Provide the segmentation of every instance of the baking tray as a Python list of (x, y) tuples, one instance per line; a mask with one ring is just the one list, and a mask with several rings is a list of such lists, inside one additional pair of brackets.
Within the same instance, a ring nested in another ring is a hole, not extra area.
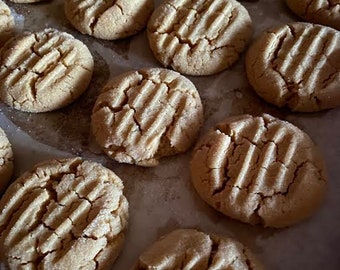
[[(148, 67), (160, 67), (149, 49), (145, 31), (132, 37), (117, 41), (103, 41), (78, 33), (66, 19), (63, 10), (63, 1), (55, 0), (34, 4), (16, 4), (6, 1), (15, 16), (16, 32), (41, 30), (50, 27), (69, 32), (88, 46), (95, 59), (95, 67), (92, 81), (89, 88), (76, 102), (65, 108), (53, 112), (36, 114), (25, 113), (13, 110), (0, 102), (0, 124), (7, 134), (12, 144), (15, 158), (15, 178), (39, 161), (51, 158), (77, 156), (99, 162), (111, 169), (123, 179), (125, 186), (125, 192), (130, 204), (130, 213), (129, 224), (123, 249), (112, 269), (129, 269), (137, 259), (140, 253), (160, 236), (177, 228), (194, 228), (210, 233), (217, 233), (228, 236), (234, 236), (252, 249), (267, 269), (340, 269), (340, 180), (340, 108), (317, 113), (301, 114), (276, 108), (262, 101), (253, 91), (247, 82), (244, 70), (244, 56), (231, 68), (216, 75), (200, 77), (187, 76), (197, 87), (203, 101), (205, 122), (201, 134), (226, 117), (245, 113), (256, 114), (266, 112), (293, 123), (309, 134), (322, 150), (328, 170), (329, 184), (325, 200), (321, 207), (310, 219), (285, 229), (271, 229), (248, 225), (229, 219), (211, 208), (200, 199), (192, 187), (189, 170), (191, 151), (172, 157), (162, 159), (159, 166), (152, 168), (146, 168), (116, 163), (102, 154), (90, 133), (90, 117), (93, 104), (101, 88), (108, 79), (125, 71)], [(254, 38), (265, 29), (300, 19), (290, 12), (282, 0), (261, 0), (259, 1), (241, 1), (252, 17), (254, 28)], [(157, 6), (162, 1), (154, 1)]]

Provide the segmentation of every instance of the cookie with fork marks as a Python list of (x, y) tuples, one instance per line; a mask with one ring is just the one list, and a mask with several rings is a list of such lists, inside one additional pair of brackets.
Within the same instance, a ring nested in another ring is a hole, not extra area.
[(193, 185), (201, 198), (218, 211), (234, 219), (251, 224), (261, 224), (266, 227), (285, 227), (296, 223), (312, 215), (323, 199), (325, 193), (327, 180), (323, 159), (316, 146), (305, 132), (288, 122), (277, 119), (267, 114), (256, 117), (245, 115), (231, 117), (219, 124), (201, 139), (195, 148), (191, 162), (191, 172)]
[(108, 40), (114, 40), (124, 38), (136, 34), (144, 28), (153, 10), (153, 0), (147, 0), (88, 0), (84, 1), (74, 0), (64, 0), (65, 12), (67, 18), (77, 30), (84, 34), (88, 34), (97, 38)]
[(183, 74), (192, 75), (210, 75), (221, 71), (229, 67), (237, 60), (244, 49), (252, 34), (252, 21), (247, 11), (238, 1), (232, 0), (205, 0), (195, 1), (167, 0), (162, 3), (153, 13), (148, 23), (147, 32), (150, 46), (157, 60), (162, 63), (165, 67), (173, 69)]
[(52, 29), (46, 29), (40, 32), (26, 33), (13, 38), (4, 45), (0, 51), (0, 99), (8, 105), (18, 110), (37, 113), (55, 110), (63, 107), (73, 102), (85, 91), (89, 84), (92, 76), (94, 62), (91, 54), (86, 45), (69, 34)]
[(134, 164), (142, 166), (156, 166), (160, 158), (184, 152), (192, 145), (203, 122), (203, 110), (199, 94), (192, 82), (177, 72), (171, 70), (159, 68), (148, 68), (135, 71), (131, 71), (117, 76), (103, 88), (102, 92), (98, 97), (92, 112), (92, 130), (98, 143), (107, 155), (118, 162)]
[(262, 265), (247, 247), (235, 239), (218, 235), (211, 234), (211, 235), (192, 229), (178, 229), (164, 235), (139, 256), (138, 262), (134, 265), (133, 270), (154, 269), (162, 270), (189, 269), (214, 269), (218, 270), (227, 269), (249, 269), (258, 270), (263, 269)]
[(79, 158), (63, 159), (46, 161), (36, 165), (32, 170), (28, 171), (10, 185), (0, 201), (0, 241), (1, 261), (6, 263), (10, 269), (18, 269), (24, 266), (29, 269), (108, 269), (118, 256), (123, 243), (128, 216), (128, 203), (123, 193), (123, 184), (119, 177), (108, 169), (97, 163), (86, 161)]
[(332, 108), (340, 106), (340, 32), (332, 28), (324, 26), (307, 23), (298, 22), (281, 26), (263, 33), (250, 47), (246, 55), (246, 71), (248, 79), (250, 83), (258, 95), (268, 102), (280, 107), (286, 107), (293, 111), (304, 112), (313, 112)]

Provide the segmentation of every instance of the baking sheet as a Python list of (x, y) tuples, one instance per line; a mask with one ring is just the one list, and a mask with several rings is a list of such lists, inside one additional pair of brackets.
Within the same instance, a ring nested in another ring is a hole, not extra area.
[[(205, 123), (200, 134), (205, 133), (209, 128), (229, 115), (236, 115), (244, 113), (256, 114), (265, 112), (289, 121), (306, 131), (319, 146), (324, 154), (329, 174), (329, 186), (326, 198), (320, 209), (310, 219), (289, 228), (277, 230), (248, 225), (230, 219), (217, 212), (204, 203), (195, 192), (191, 184), (188, 166), (191, 152), (163, 159), (157, 168), (143, 168), (131, 165), (118, 164), (101, 153), (90, 133), (90, 116), (93, 104), (101, 88), (109, 78), (126, 71), (146, 67), (160, 67), (148, 47), (145, 32), (120, 41), (103, 41), (78, 33), (65, 18), (63, 10), (63, 1), (56, 0), (33, 4), (15, 4), (6, 0), (15, 16), (16, 32), (41, 30), (46, 27), (51, 27), (68, 32), (84, 42), (89, 48), (95, 59), (95, 69), (90, 87), (79, 99), (71, 105), (55, 112), (32, 114), (15, 111), (0, 102), (0, 124), (7, 134), (12, 144), (15, 157), (15, 178), (39, 161), (52, 158), (78, 155), (84, 158), (99, 162), (111, 169), (121, 177), (125, 185), (125, 192), (130, 204), (130, 214), (129, 225), (123, 250), (112, 269), (129, 269), (137, 259), (140, 253), (160, 236), (177, 228), (194, 228), (210, 233), (217, 233), (236, 237), (254, 251), (267, 269), (340, 269), (340, 162), (340, 108), (317, 113), (306, 114), (294, 113), (270, 106), (258, 98), (247, 83), (244, 70), (244, 59), (242, 58), (230, 69), (213, 76), (197, 77), (188, 77), (196, 86), (201, 96), (205, 112)], [(248, 10), (254, 22), (254, 38), (266, 28), (298, 20), (286, 7), (283, 0), (261, 0), (259, 1), (240, 1)], [(155, 1), (156, 5), (162, 1)]]

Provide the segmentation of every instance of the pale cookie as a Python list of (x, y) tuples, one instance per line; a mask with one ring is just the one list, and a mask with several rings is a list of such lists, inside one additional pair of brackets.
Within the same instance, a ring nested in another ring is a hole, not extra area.
[(13, 154), (11, 145), (4, 131), (0, 128), (0, 193), (4, 191), (12, 175), (13, 171)]
[(340, 0), (286, 0), (286, 3), (291, 10), (296, 14), (307, 21), (311, 22), (325, 25), (330, 26), (340, 31)]
[(263, 269), (261, 265), (251, 252), (242, 244), (235, 239), (214, 235), (210, 235), (191, 229), (178, 229), (162, 237), (144, 252), (140, 256), (137, 262), (132, 269), (137, 270), (153, 269), (162, 270), (180, 270), (184, 269), (199, 270), (211, 269), (218, 270), (231, 269), (244, 270), (248, 269), (250, 270)]
[(107, 155), (119, 162), (135, 164), (143, 166), (157, 166), (159, 158), (184, 152), (191, 146), (197, 135), (203, 120), (203, 111), (200, 97), (193, 83), (179, 73), (166, 69), (153, 68), (128, 72), (116, 77), (113, 81), (106, 85), (97, 100), (93, 109), (92, 118), (92, 129), (97, 141)]
[(87, 0), (83, 1), (75, 0), (65, 0), (65, 13), (67, 18), (76, 29), (82, 33), (90, 35), (100, 39), (113, 40), (127, 37), (135, 34), (144, 28), (153, 10), (153, 0)]
[(304, 23), (291, 23), (263, 33), (254, 43), (247, 52), (246, 61), (246, 70), (249, 81), (259, 96), (268, 102), (280, 107), (287, 107), (293, 111), (308, 112), (313, 112), (340, 106), (340, 32), (329, 27)]
[(195, 148), (191, 163), (192, 181), (197, 192), (207, 203), (222, 213), (232, 218), (251, 224), (261, 224), (266, 227), (285, 227), (298, 222), (310, 216), (320, 204), (324, 196), (327, 180), (323, 160), (317, 148), (308, 135), (290, 123), (280, 120), (269, 115), (265, 114), (258, 117), (253, 117), (249, 115), (245, 115), (228, 118), (225, 122), (219, 124), (202, 139)]
[(208, 75), (216, 73), (231, 66), (239, 57), (240, 53), (243, 51), (252, 33), (252, 22), (246, 9), (235, 0), (213, 0), (199, 1), (167, 0), (156, 9), (152, 15), (148, 23), (147, 32), (150, 46), (156, 58), (166, 67), (171, 67), (180, 73), (192, 75)]
[(6, 42), (9, 38), (14, 28), (14, 19), (8, 6), (4, 2), (0, 0), (0, 46), (1, 48), (2, 44)]
[(32, 170), (25, 173), (10, 186), (0, 201), (0, 256), (10, 269), (109, 269), (119, 254), (124, 239), (124, 235), (128, 217), (128, 203), (123, 194), (123, 183), (113, 172), (97, 163), (87, 161), (83, 161), (79, 158), (68, 159), (47, 161), (35, 166)]
[(93, 68), (93, 59), (91, 53), (83, 43), (66, 33), (51, 29), (46, 29), (42, 31), (34, 33), (27, 33), (17, 37), (12, 38), (0, 51), (0, 99), (8, 105), (16, 109), (29, 112), (42, 112), (51, 111), (66, 106), (78, 98), (86, 89), (91, 79)]

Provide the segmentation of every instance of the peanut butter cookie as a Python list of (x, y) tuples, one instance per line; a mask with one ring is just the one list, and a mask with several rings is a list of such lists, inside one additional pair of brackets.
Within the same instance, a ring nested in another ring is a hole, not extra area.
[(67, 18), (77, 30), (84, 34), (87, 34), (101, 39), (112, 40), (123, 38), (135, 34), (144, 28), (153, 10), (153, 0), (87, 0), (83, 1), (73, 0), (65, 0), (65, 13)]
[(199, 94), (191, 81), (178, 73), (167, 69), (153, 68), (128, 72), (116, 77), (113, 81), (106, 85), (97, 100), (93, 109), (92, 118), (92, 129), (97, 141), (107, 155), (119, 162), (135, 164), (143, 166), (154, 166), (158, 164), (158, 159), (164, 156), (172, 155), (186, 151), (193, 143), (203, 122), (203, 111)]
[(81, 42), (69, 34), (52, 29), (46, 29), (42, 31), (33, 33), (26, 33), (20, 36), (13, 38), (5, 44), (0, 51), (0, 99), (8, 105), (16, 109), (28, 112), (43, 112), (55, 110), (69, 104), (78, 98), (86, 89), (91, 79), (93, 68), (93, 59), (91, 54), (87, 47)]
[(251, 19), (247, 11), (238, 1), (232, 0), (216, 0), (198, 1), (166, 0), (153, 13), (148, 23), (147, 32), (150, 46), (157, 60), (161, 62), (165, 67), (170, 67), (183, 74), (194, 75), (208, 75), (216, 73), (231, 66), (239, 57), (240, 54), (244, 49), (252, 33), (252, 24)]
[(230, 217), (251, 224), (261, 224), (267, 227), (285, 227), (298, 222), (310, 216), (320, 204), (324, 196), (326, 187), (326, 175), (323, 160), (317, 148), (308, 135), (290, 123), (280, 120), (269, 115), (265, 114), (258, 117), (245, 115), (228, 118), (225, 122), (219, 124), (204, 137), (196, 146), (191, 163), (192, 181), (197, 192), (207, 203), (217, 210)]
[(123, 183), (113, 172), (94, 162), (83, 161), (79, 158), (70, 159), (46, 161), (35, 166), (32, 170), (25, 173), (10, 186), (0, 201), (0, 241), (1, 261), (6, 263), (10, 269), (18, 269), (24, 267), (30, 269), (108, 269), (115, 260), (118, 255), (124, 239), (124, 232), (127, 225), (128, 211), (128, 203), (123, 194)]
[(197, 270), (212, 269), (216, 270), (233, 269), (248, 269), (256, 270), (263, 269), (261, 265), (251, 252), (242, 244), (235, 239), (223, 237), (215, 235), (210, 235), (191, 229), (178, 229), (162, 237), (144, 252), (140, 256), (138, 261), (132, 269), (137, 270), (149, 269), (166, 270), (177, 270), (188, 269)]
[(330, 26), (340, 31), (340, 0), (298, 0), (300, 1), (292, 0), (286, 0), (288, 7), (296, 14), (302, 18), (309, 22), (321, 24), (325, 25)]
[(287, 107), (293, 111), (308, 112), (313, 112), (340, 106), (340, 32), (330, 27), (299, 22), (286, 25), (267, 31), (260, 36), (248, 50), (246, 58), (246, 70), (249, 81), (258, 95), (268, 102), (280, 107)]

